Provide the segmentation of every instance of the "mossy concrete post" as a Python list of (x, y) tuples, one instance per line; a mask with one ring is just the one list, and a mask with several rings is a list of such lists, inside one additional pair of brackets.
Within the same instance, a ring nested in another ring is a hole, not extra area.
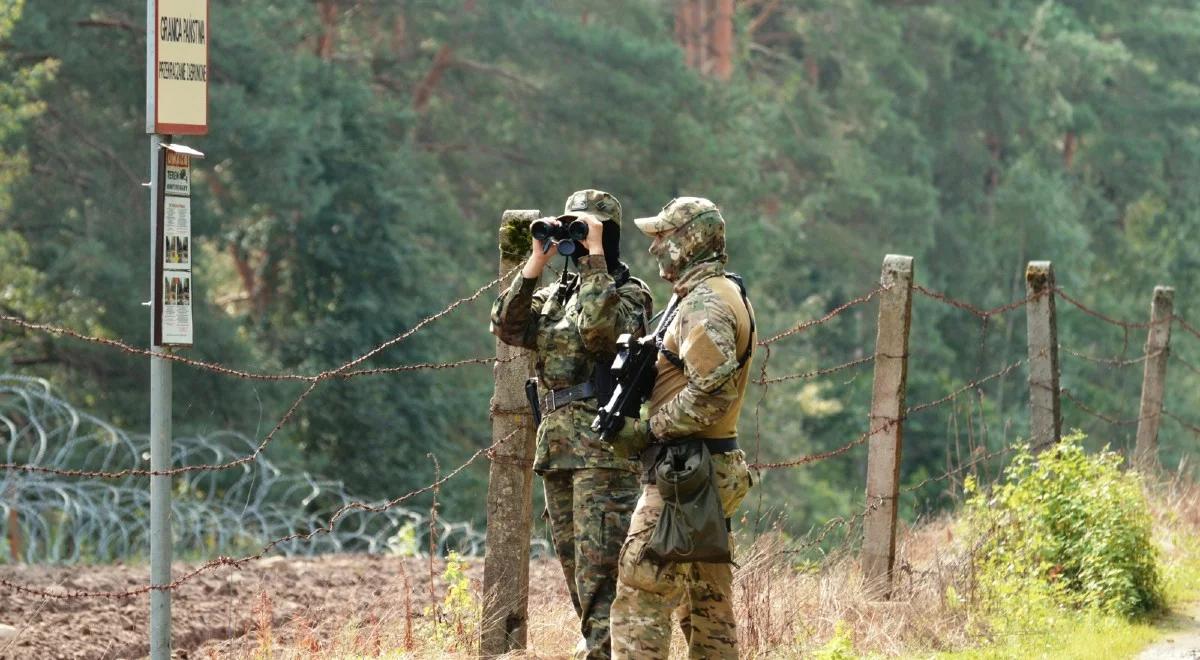
[(1173, 313), (1174, 288), (1158, 285), (1154, 290), (1151, 308), (1151, 318), (1145, 350), (1145, 359), (1134, 460), (1134, 465), (1142, 471), (1155, 471), (1159, 466), (1157, 455), (1158, 435), (1165, 393), (1165, 381)]
[(899, 475), (900, 469), (904, 418), (906, 409), (906, 387), (912, 300), (913, 257), (888, 254), (884, 259), (881, 281), (884, 290), (880, 293), (872, 402), (869, 420), (869, 443), (866, 494), (867, 504), (864, 519), (864, 537), (861, 562), (868, 591), (886, 599), (890, 594), (895, 552)]
[(1033, 450), (1038, 452), (1058, 442), (1061, 437), (1061, 412), (1059, 359), (1055, 302), (1055, 277), (1052, 263), (1048, 261), (1030, 261), (1026, 270), (1027, 294), (1028, 300), (1026, 304), (1027, 318), (1028, 361), (1030, 399), (1030, 443)]
[[(494, 657), (525, 648), (527, 643), (529, 563), (532, 517), (532, 462), (534, 454), (535, 430), (524, 392), (524, 385), (533, 370), (533, 353), (496, 341), (495, 388), (491, 406), (493, 444), (498, 441), (490, 468), (487, 501), (487, 532), (485, 546), (482, 613), (479, 654), (484, 657)], [(529, 223), (540, 216), (536, 210), (508, 210), (503, 213), (500, 230), (500, 276), (504, 277), (520, 267), (530, 250)], [(503, 281), (499, 286), (506, 287), (511, 281)]]

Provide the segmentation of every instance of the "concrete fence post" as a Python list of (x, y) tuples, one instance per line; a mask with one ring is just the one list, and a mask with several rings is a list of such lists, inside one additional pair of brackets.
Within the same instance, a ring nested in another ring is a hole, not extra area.
[(891, 577), (895, 554), (898, 491), (906, 397), (908, 346), (911, 322), (913, 257), (887, 254), (883, 264), (881, 284), (885, 289), (880, 293), (872, 402), (869, 420), (869, 443), (866, 494), (867, 511), (864, 517), (864, 538), (861, 561), (863, 573), (869, 590), (882, 597), (889, 597), (891, 588)]
[(1058, 442), (1061, 437), (1061, 409), (1057, 328), (1054, 293), (1056, 285), (1052, 263), (1048, 261), (1030, 261), (1026, 270), (1027, 294), (1029, 300), (1026, 305), (1027, 318), (1028, 362), (1031, 415), (1030, 422), (1030, 445), (1036, 453)]
[(1151, 308), (1151, 322), (1145, 347), (1145, 358), (1134, 459), (1134, 467), (1144, 471), (1155, 471), (1159, 466), (1157, 454), (1159, 429), (1165, 394), (1165, 381), (1173, 313), (1174, 288), (1158, 285), (1154, 290)]
[[(486, 508), (487, 516), (479, 654), (489, 658), (524, 649), (527, 645), (529, 561), (532, 520), (532, 461), (534, 454), (535, 431), (524, 393), (524, 383), (532, 373), (533, 355), (519, 356), (525, 350), (509, 346), (496, 340), (495, 388), (491, 406), (493, 443), (506, 439), (496, 447), (490, 468)], [(533, 210), (507, 210), (501, 218), (499, 275), (503, 277), (520, 266), (530, 250), (529, 223), (540, 215)], [(502, 281), (499, 286), (506, 287), (511, 281)]]

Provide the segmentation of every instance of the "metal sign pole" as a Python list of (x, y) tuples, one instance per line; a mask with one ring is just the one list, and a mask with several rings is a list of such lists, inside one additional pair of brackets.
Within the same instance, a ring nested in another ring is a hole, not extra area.
[[(173, 346), (192, 346), (192, 262), (189, 159), (204, 155), (184, 145), (171, 144), (171, 135), (205, 135), (208, 129), (209, 0), (146, 0), (146, 132), (150, 134), (151, 334), (150, 431), (150, 468), (158, 473), (172, 468), (172, 387), (171, 362), (159, 356), (168, 354)], [(150, 659), (169, 660), (171, 655), (171, 566), (173, 538), (171, 530), (171, 476), (162, 475), (150, 477), (151, 592), (150, 597)], [(168, 162), (166, 151), (174, 153), (174, 162)], [(169, 178), (172, 196), (166, 196)]]
[[(171, 469), (172, 441), (172, 374), (170, 361), (152, 356), (150, 379), (150, 465), (151, 471), (162, 471)], [(171, 584), (172, 537), (170, 516), (172, 476), (150, 476), (150, 537), (151, 587), (161, 587)], [(156, 296), (159, 289), (157, 263), (159, 256), (158, 220), (162, 201), (162, 136), (155, 134), (151, 136), (151, 194), (150, 217), (151, 253), (151, 297)], [(150, 596), (150, 656), (152, 660), (169, 660), (171, 653), (171, 592), (165, 589), (152, 589)], [(151, 352), (163, 353), (171, 349), (156, 345), (152, 338)], [(156, 318), (151, 304), (151, 338), (155, 334)]]
[[(171, 476), (151, 476), (150, 481), (150, 585), (150, 660), (171, 660), (171, 591), (152, 588), (171, 584), (172, 538), (170, 516)], [(167, 351), (155, 341), (158, 324), (156, 310), (161, 303), (156, 298), (160, 289), (158, 269), (159, 252), (158, 221), (162, 200), (162, 136), (155, 132), (156, 118), (157, 70), (156, 33), (157, 11), (156, 0), (147, 0), (146, 10), (147, 42), (146, 50), (147, 128), (150, 133), (150, 297), (150, 343), (153, 354)], [(171, 365), (169, 361), (152, 356), (150, 380), (150, 468), (155, 471), (169, 469), (171, 465)]]

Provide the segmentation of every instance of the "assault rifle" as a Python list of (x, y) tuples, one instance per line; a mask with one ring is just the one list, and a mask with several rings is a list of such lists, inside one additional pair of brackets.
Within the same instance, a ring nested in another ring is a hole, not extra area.
[(662, 338), (676, 310), (678, 299), (673, 297), (653, 334), (634, 339), (632, 335), (627, 333), (620, 335), (617, 340), (617, 353), (610, 370), (614, 383), (612, 394), (591, 425), (592, 430), (599, 433), (602, 440), (609, 441), (623, 428), (626, 417), (639, 418), (642, 404), (649, 398), (657, 375), (656, 365)]

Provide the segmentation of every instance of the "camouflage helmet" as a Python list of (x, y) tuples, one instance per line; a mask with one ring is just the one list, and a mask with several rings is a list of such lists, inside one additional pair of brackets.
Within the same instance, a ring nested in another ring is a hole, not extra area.
[(566, 199), (563, 216), (573, 216), (583, 213), (599, 216), (602, 221), (611, 221), (620, 226), (622, 218), (622, 211), (620, 202), (611, 194), (603, 191), (592, 189), (585, 189), (573, 193)]
[(724, 221), (717, 206), (710, 200), (698, 197), (678, 197), (668, 202), (656, 216), (635, 219), (635, 223), (640, 230), (651, 236), (682, 227), (698, 217), (713, 214), (715, 223), (723, 229)]

